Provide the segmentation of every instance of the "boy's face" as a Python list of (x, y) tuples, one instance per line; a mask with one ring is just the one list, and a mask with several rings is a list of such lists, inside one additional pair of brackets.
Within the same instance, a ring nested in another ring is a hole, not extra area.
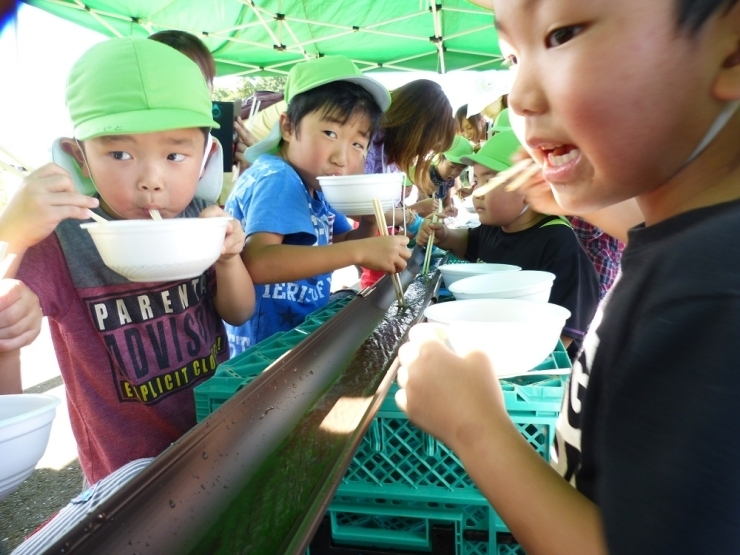
[[(517, 192), (505, 192), (505, 186), (500, 186), (480, 197), (473, 196), (473, 205), (479, 217), (481, 224), (492, 226), (506, 226), (517, 220), (525, 205), (525, 197)], [(474, 164), (475, 187), (485, 185), (490, 179), (496, 176), (498, 172), (479, 164)]]
[(694, 38), (678, 31), (676, 0), (493, 0), (503, 55), (512, 61), (516, 77), (509, 99), (512, 124), (534, 158), (543, 165), (543, 172), (561, 206), (576, 213), (596, 209), (612, 203), (653, 191), (676, 173), (695, 148), (723, 105), (711, 93), (716, 70), (714, 59), (721, 59), (717, 44), (711, 44), (712, 24), (706, 24)]
[(84, 141), (86, 163), (77, 159), (83, 171), (88, 176), (88, 166), (97, 189), (101, 197), (101, 206), (111, 216), (127, 219), (151, 219), (149, 209), (157, 209), (164, 218), (172, 218), (184, 210), (194, 197), (198, 183), (205, 145), (205, 138), (201, 129), (194, 128), (141, 134), (98, 137)]
[(463, 164), (459, 164), (451, 162), (447, 158), (443, 156), (440, 161), (437, 168), (439, 173), (442, 178), (446, 180), (455, 179), (459, 177), (466, 168), (467, 166)]
[(281, 115), (281, 128), (283, 141), (282, 154), (285, 159), (297, 172), (306, 186), (312, 189), (321, 190), (316, 176), (348, 175), (364, 173), (364, 164), (370, 137), (370, 119), (363, 114), (355, 114), (343, 124), (330, 118), (324, 118), (321, 110), (308, 113), (300, 122), (298, 132), (285, 116)]

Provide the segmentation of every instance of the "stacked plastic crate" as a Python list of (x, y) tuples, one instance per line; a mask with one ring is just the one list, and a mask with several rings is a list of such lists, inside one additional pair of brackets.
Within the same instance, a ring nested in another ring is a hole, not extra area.
[[(329, 508), (332, 537), (335, 544), (358, 547), (357, 553), (372, 553), (373, 548), (388, 553), (416, 551), (437, 553), (433, 540), (432, 527), (448, 526), (455, 539), (455, 554), (460, 555), (506, 555), (524, 553), (509, 534), (505, 525), (469, 478), (458, 458), (450, 449), (409, 422), (405, 414), (399, 410), (394, 401), (395, 385), (378, 412), (359, 448)], [(513, 421), (533, 448), (547, 461), (564, 389), (564, 377), (542, 375), (532, 375), (501, 381), (507, 410)], [(543, 370), (569, 369), (570, 363), (567, 354), (561, 345), (536, 369)], [(323, 555), (321, 551), (312, 546), (312, 555)]]

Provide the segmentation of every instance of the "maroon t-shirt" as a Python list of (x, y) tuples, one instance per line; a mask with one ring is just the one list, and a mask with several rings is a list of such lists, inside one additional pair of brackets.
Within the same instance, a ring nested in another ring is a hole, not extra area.
[[(87, 231), (79, 228), (80, 221), (68, 220), (61, 223), (56, 232), (28, 251), (23, 259), (18, 275), (39, 297), (44, 315), (48, 317), (53, 342), (66, 390), (71, 425), (76, 439), (81, 466), (88, 481), (92, 484), (133, 459), (156, 456), (195, 424), (193, 387), (213, 374), (218, 364), (229, 357), (223, 324), (214, 308), (215, 274), (213, 267), (196, 279), (163, 283), (133, 283), (104, 266)], [(200, 207), (193, 207), (192, 212), (197, 214)]]

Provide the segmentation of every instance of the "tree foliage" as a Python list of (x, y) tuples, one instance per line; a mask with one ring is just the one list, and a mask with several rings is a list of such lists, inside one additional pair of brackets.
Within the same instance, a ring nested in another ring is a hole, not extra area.
[(257, 90), (281, 92), (284, 90), (286, 77), (266, 77), (252, 78), (242, 77), (237, 86), (232, 88), (220, 87), (215, 87), (213, 93), (213, 100), (222, 101), (226, 101), (243, 100), (250, 97)]

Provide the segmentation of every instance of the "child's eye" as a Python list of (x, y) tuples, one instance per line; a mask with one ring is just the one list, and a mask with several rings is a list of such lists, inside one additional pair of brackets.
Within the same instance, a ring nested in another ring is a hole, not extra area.
[(357, 142), (353, 144), (355, 147), (360, 149), (364, 152), (366, 150), (367, 146), (368, 145), (361, 143)]
[(550, 32), (545, 39), (546, 46), (549, 48), (554, 48), (563, 45), (579, 34), (584, 29), (584, 25), (574, 25), (570, 26), (567, 26), (556, 29)]
[(325, 130), (324, 132), (328, 137), (333, 138), (337, 138), (337, 134), (333, 131), (329, 130)]
[(121, 151), (114, 151), (109, 154), (115, 159), (118, 160), (128, 160), (132, 158), (131, 155), (125, 152)]
[(184, 154), (176, 153), (172, 153), (167, 156), (167, 159), (170, 161), (180, 162), (184, 160), (185, 159), (185, 155)]

